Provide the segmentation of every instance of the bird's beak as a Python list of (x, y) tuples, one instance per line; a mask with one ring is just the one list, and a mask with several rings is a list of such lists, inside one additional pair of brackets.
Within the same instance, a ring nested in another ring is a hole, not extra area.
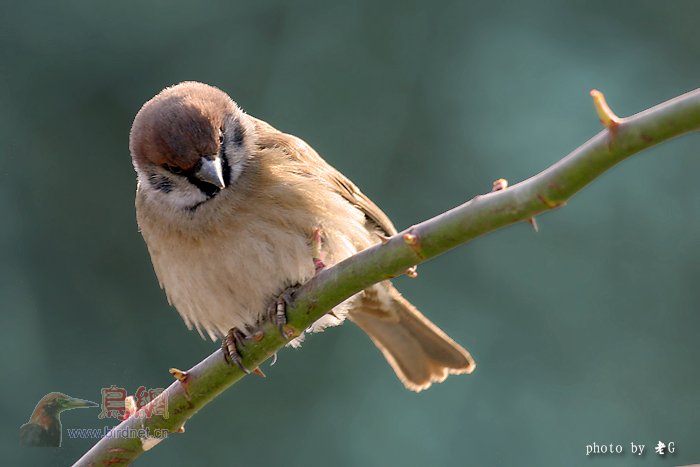
[(226, 187), (223, 176), (222, 161), (220, 157), (217, 155), (211, 158), (205, 157), (201, 159), (202, 163), (200, 169), (195, 173), (196, 177), (203, 181), (211, 184), (221, 189)]
[(91, 407), (98, 407), (98, 405), (94, 402), (87, 400), (80, 399), (71, 397), (63, 402), (63, 408), (66, 409), (82, 408)]

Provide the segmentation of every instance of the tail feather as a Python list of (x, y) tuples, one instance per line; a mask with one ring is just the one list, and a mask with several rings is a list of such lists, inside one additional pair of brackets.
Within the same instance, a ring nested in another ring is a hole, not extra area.
[(358, 303), (349, 312), (349, 318), (367, 334), (384, 355), (404, 385), (410, 390), (417, 392), (428, 388), (431, 384), (444, 381), (449, 374), (471, 373), (475, 367), (475, 362), (469, 353), (424, 316), (389, 283), (383, 283), (366, 290)]

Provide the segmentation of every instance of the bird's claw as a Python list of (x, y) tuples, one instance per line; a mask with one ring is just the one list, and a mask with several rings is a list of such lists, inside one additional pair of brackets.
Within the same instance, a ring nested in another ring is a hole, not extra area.
[(287, 317), (286, 315), (287, 307), (291, 306), (294, 293), (301, 286), (297, 284), (286, 289), (276, 298), (268, 309), (269, 319), (278, 329), (281, 335), (287, 340), (294, 333), (287, 330)]
[(243, 365), (242, 358), (238, 347), (242, 346), (245, 343), (246, 337), (242, 331), (235, 327), (230, 330), (222, 341), (221, 349), (224, 355), (226, 362), (230, 364), (234, 364), (240, 368), (245, 374), (249, 374), (252, 372)]

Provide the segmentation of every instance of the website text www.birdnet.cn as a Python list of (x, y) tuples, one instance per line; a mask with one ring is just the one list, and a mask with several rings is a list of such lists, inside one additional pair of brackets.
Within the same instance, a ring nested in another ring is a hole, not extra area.
[(167, 429), (163, 429), (157, 428), (153, 429), (145, 428), (136, 429), (132, 428), (124, 428), (105, 426), (102, 428), (80, 428), (66, 429), (67, 437), (71, 439), (91, 439), (114, 438), (142, 438), (140, 439), (152, 438), (163, 439), (167, 437), (169, 433)]

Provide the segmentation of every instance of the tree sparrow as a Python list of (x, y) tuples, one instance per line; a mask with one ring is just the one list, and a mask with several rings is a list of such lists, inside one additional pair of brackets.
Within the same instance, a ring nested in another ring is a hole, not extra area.
[[(151, 256), (156, 275), (171, 304), (175, 306), (189, 328), (205, 331), (213, 339), (237, 336), (241, 329), (249, 332), (266, 317), (266, 310), (286, 288), (309, 281), (316, 273), (313, 238), (321, 235), (323, 261), (330, 266), (398, 232), (387, 216), (348, 179), (328, 164), (305, 142), (243, 112), (227, 94), (216, 88), (198, 82), (186, 82), (167, 88), (145, 103), (134, 119), (130, 137), (130, 149), (138, 180), (136, 199), (137, 220)], [(418, 311), (387, 281), (373, 286), (344, 302), (309, 328), (312, 332), (341, 323), (347, 317), (367, 333), (407, 388), (417, 392), (446, 379), (448, 374), (470, 373), (476, 366), (470, 354)], [(225, 345), (230, 357), (236, 358), (236, 346)]]

